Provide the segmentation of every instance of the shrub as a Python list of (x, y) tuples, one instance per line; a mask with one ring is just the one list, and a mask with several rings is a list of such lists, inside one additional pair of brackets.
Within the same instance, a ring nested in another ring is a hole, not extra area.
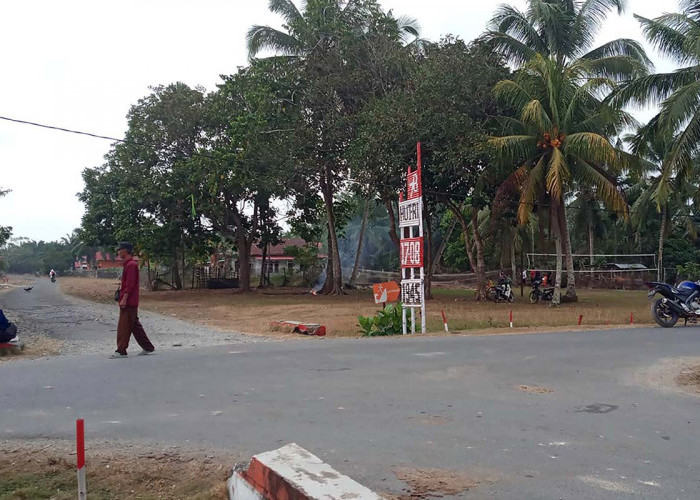
[[(374, 317), (370, 317), (358, 316), (358, 325), (363, 336), (385, 336), (402, 334), (402, 315), (403, 307), (400, 301), (397, 305), (389, 304), (382, 310), (379, 310)], [(407, 329), (410, 330), (410, 318), (407, 318)]]

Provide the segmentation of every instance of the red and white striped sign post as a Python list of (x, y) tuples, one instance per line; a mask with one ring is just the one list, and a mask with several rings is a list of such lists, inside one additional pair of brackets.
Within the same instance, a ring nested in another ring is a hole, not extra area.
[(85, 463), (84, 425), (84, 419), (76, 419), (76, 444), (77, 466), (78, 492), (78, 500), (84, 500), (87, 498), (86, 486)]
[[(423, 216), (421, 169), (422, 168), (420, 143), (417, 143), (417, 169), (412, 171), (409, 166), (407, 173), (407, 199), (403, 200), (403, 193), (399, 193), (399, 226), (401, 234), (400, 249), (401, 277), (401, 299), (404, 307), (402, 312), (403, 328), (403, 334), (407, 334), (407, 308), (411, 309), (411, 333), (415, 333), (415, 308), (421, 308), (421, 332), (426, 333), (425, 301), (424, 296), (423, 230)], [(415, 275), (418, 268), (418, 276)]]

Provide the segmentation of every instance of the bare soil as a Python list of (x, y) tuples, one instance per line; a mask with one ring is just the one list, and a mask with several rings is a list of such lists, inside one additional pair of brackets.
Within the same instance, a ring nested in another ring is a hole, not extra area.
[[(88, 498), (103, 499), (170, 499), (177, 498), (200, 499), (227, 499), (226, 481), (234, 464), (233, 459), (222, 454), (177, 448), (161, 448), (149, 449), (143, 446), (129, 445), (103, 442), (98, 444), (92, 443), (86, 451), (86, 471), (88, 491)], [(0, 500), (41, 499), (70, 500), (77, 496), (75, 451), (69, 443), (61, 441), (38, 441), (24, 442), (5, 441), (0, 443)]]
[(636, 385), (641, 385), (664, 391), (677, 392), (688, 394), (696, 396), (700, 396), (700, 357), (683, 357), (681, 358), (671, 358), (663, 359), (654, 365), (637, 371), (631, 375), (630, 382)]
[(675, 381), (680, 387), (690, 393), (700, 395), (700, 364), (682, 368), (680, 374), (676, 376)]
[(425, 468), (415, 468), (403, 467), (393, 469), (397, 479), (406, 482), (410, 489), (405, 494), (394, 497), (399, 500), (405, 500), (421, 498), (427, 498), (445, 495), (458, 495), (475, 487), (482, 482), (484, 482), (484, 479), (478, 479), (464, 471), (454, 471), (441, 469)]
[[(305, 289), (277, 287), (245, 293), (234, 290), (214, 290), (202, 289), (175, 291), (142, 291), (141, 308), (219, 329), (289, 338), (298, 335), (275, 331), (270, 322), (284, 320), (318, 323), (326, 326), (329, 336), (358, 336), (357, 316), (373, 316), (381, 306), (375, 304), (370, 290), (353, 290), (342, 296), (313, 296)], [(516, 303), (475, 302), (472, 290), (435, 288), (434, 299), (427, 303), (427, 329), (430, 334), (445, 335), (441, 312), (445, 311), (450, 333), (484, 334), (544, 331), (579, 330), (604, 327), (630, 327), (631, 320), (636, 325), (651, 324), (652, 320), (645, 291), (599, 290), (579, 290), (580, 302), (551, 307), (547, 304), (530, 304), (527, 298), (528, 288), (523, 298), (517, 293)], [(114, 280), (89, 278), (65, 277), (60, 280), (61, 289), (69, 294), (93, 301), (113, 303)], [(513, 314), (514, 329), (509, 328), (510, 310)], [(583, 316), (581, 326), (578, 325), (579, 314)]]

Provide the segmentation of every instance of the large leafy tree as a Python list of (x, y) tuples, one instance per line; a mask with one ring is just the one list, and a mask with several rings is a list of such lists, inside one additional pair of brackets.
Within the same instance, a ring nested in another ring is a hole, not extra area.
[(681, 182), (691, 178), (694, 158), (699, 151), (700, 139), (700, 4), (695, 0), (679, 0), (681, 12), (665, 14), (654, 19), (635, 16), (641, 24), (645, 37), (663, 55), (683, 67), (673, 72), (648, 75), (632, 80), (620, 88), (613, 97), (614, 102), (647, 105), (660, 104), (659, 113), (651, 120), (650, 125), (641, 131), (643, 141), (652, 142), (658, 141), (654, 136), (660, 135), (673, 138), (664, 161), (665, 165), (652, 196), (660, 206), (664, 205), (672, 194), (673, 184), (669, 180), (674, 178)]
[(208, 96), (206, 103), (206, 135), (199, 152), (189, 163), (191, 180), (198, 190), (198, 210), (217, 233), (235, 244), (238, 256), (240, 288), (244, 291), (251, 290), (250, 254), (252, 245), (257, 242), (264, 246), (275, 242), (280, 230), (273, 201), (290, 194), (289, 187), (295, 166), (295, 150), (292, 135), (298, 121), (297, 105), (295, 101), (296, 80), (290, 72), (290, 63), (277, 57), (253, 62), (250, 67), (240, 69), (236, 74), (224, 77), (224, 81), (215, 92)]
[[(396, 201), (396, 192), (402, 189), (406, 164), (414, 164), (416, 141), (421, 140), (423, 152), (423, 178), (424, 200), (434, 208), (442, 204), (453, 213), (462, 228), (464, 247), (472, 268), (479, 274), (481, 284), (485, 277), (485, 263), (484, 244), (478, 222), (478, 213), (489, 203), (488, 183), (480, 182), (493, 159), (483, 144), (491, 130), (489, 116), (504, 113), (497, 105), (492, 93), (493, 85), (510, 74), (502, 59), (481, 42), (467, 44), (453, 37), (446, 37), (438, 43), (426, 46), (414, 65), (405, 85), (390, 94), (375, 99), (361, 112), (357, 136), (350, 148), (354, 175), (363, 185), (372, 186), (389, 210), (391, 222), (394, 218), (392, 202)], [(398, 243), (398, 234), (392, 226), (393, 239)], [(439, 255), (438, 251), (425, 253), (431, 257)]]
[[(588, 187), (613, 210), (626, 214), (627, 206), (614, 177), (626, 167), (626, 154), (611, 143), (611, 139), (624, 127), (632, 124), (632, 119), (619, 109), (602, 104), (601, 97), (613, 91), (620, 82), (645, 75), (650, 64), (641, 46), (634, 40), (619, 39), (591, 49), (596, 34), (609, 11), (614, 8), (620, 11), (626, 6), (624, 0), (588, 0), (579, 3), (566, 0), (529, 0), (527, 13), (523, 13), (510, 6), (502, 6), (492, 20), (491, 29), (485, 36), (488, 42), (519, 69), (514, 80), (503, 80), (495, 88), (495, 93), (515, 110), (517, 118), (504, 120), (504, 135), (490, 140), (501, 160), (517, 168), (507, 181), (521, 192), (518, 220), (524, 225), (534, 206), (548, 206), (555, 244), (566, 256), (568, 295), (576, 299), (573, 260), (566, 211), (566, 199), (576, 182)], [(561, 264), (558, 258), (556, 283), (561, 284)]]
[(201, 89), (193, 89), (182, 83), (152, 88), (153, 92), (133, 106), (128, 115), (128, 128), (124, 142), (115, 145), (106, 156), (106, 163), (101, 167), (84, 170), (85, 188), (78, 197), (87, 205), (82, 224), (82, 233), (87, 244), (106, 245), (120, 239), (133, 240), (147, 259), (170, 264), (175, 288), (182, 287), (187, 254), (198, 251), (204, 241), (201, 221), (192, 212), (192, 197), (194, 193), (189, 175), (188, 161), (197, 150), (202, 137), (204, 95)]
[(303, 119), (303, 126), (299, 128), (296, 140), (305, 149), (302, 166), (305, 170), (306, 183), (322, 194), (328, 235), (329, 264), (324, 292), (336, 294), (342, 293), (342, 271), (338, 244), (335, 195), (342, 188), (347, 169), (345, 151), (354, 134), (353, 118), (370, 98), (390, 90), (393, 84), (397, 67), (392, 58), (396, 48), (400, 48), (406, 34), (415, 35), (417, 30), (409, 23), (404, 23), (383, 12), (376, 0), (308, 0), (300, 11), (291, 0), (270, 0), (269, 9), (282, 16), (285, 22), (283, 31), (266, 26), (253, 26), (248, 33), (248, 49), (252, 57), (264, 50), (270, 50), (295, 61), (300, 83), (299, 111)]

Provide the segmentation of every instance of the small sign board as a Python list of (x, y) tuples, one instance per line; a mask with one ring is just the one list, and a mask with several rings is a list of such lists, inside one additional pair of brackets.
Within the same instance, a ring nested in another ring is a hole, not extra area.
[(422, 299), (422, 280), (418, 279), (404, 279), (401, 283), (401, 291), (402, 303), (406, 306), (421, 306), (423, 302)]
[(420, 168), (413, 171), (409, 169), (407, 175), (407, 200), (419, 199), (422, 195), (422, 190), (420, 172)]
[(423, 266), (423, 237), (415, 237), (413, 238), (405, 238), (400, 240), (400, 260), (402, 268), (419, 267)]
[(403, 227), (416, 226), (420, 224), (422, 216), (421, 203), (420, 197), (415, 199), (411, 199), (399, 202), (399, 227)]
[(398, 284), (394, 280), (389, 282), (378, 283), (373, 285), (373, 290), (375, 303), (397, 302), (400, 296), (401, 290)]

